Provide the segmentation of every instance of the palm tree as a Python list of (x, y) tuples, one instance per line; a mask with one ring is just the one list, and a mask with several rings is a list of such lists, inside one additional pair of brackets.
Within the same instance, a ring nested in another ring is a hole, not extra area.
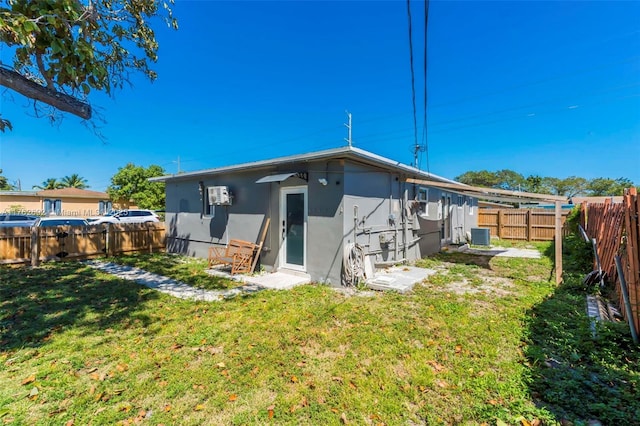
[(0, 169), (0, 190), (6, 191), (10, 191), (16, 189), (13, 185), (9, 183), (7, 178), (4, 176), (2, 176), (2, 169)]
[(87, 179), (84, 178), (75, 173), (70, 176), (66, 176), (61, 179), (61, 187), (66, 188), (73, 188), (84, 189), (88, 188)]
[(32, 189), (49, 190), (54, 189), (58, 189), (62, 187), (62, 183), (57, 180), (57, 178), (49, 178), (44, 181), (43, 181), (41, 185), (34, 185)]

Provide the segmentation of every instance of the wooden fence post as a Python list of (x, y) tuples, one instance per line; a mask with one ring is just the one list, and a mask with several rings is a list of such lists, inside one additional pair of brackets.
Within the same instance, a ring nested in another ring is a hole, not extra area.
[(498, 238), (501, 239), (503, 238), (503, 231), (502, 229), (504, 225), (504, 212), (501, 208), (498, 213), (498, 227), (497, 225), (498, 231)]
[(562, 243), (562, 207), (560, 201), (555, 201), (555, 206), (555, 266), (556, 284), (561, 284), (563, 279), (562, 274), (563, 274)]
[(105, 253), (107, 257), (111, 257), (113, 254), (113, 242), (112, 227), (110, 223), (106, 223), (106, 227), (105, 232), (106, 232), (105, 239)]
[(532, 241), (533, 237), (532, 233), (533, 229), (532, 222), (532, 210), (528, 209), (527, 212), (526, 220), (527, 224), (527, 241)]
[(153, 242), (151, 231), (151, 222), (147, 222), (149, 223), (146, 223), (147, 233), (147, 237), (149, 253), (152, 254), (153, 252), (153, 246), (152, 242)]
[(39, 266), (39, 237), (40, 231), (39, 233), (40, 228), (33, 226), (31, 229), (31, 267), (35, 267)]

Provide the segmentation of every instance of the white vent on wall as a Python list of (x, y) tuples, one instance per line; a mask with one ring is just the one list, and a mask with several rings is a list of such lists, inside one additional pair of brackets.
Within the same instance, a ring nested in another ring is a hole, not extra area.
[(208, 187), (208, 196), (210, 205), (231, 205), (231, 200), (229, 195), (229, 191), (227, 186), (216, 186), (212, 187)]

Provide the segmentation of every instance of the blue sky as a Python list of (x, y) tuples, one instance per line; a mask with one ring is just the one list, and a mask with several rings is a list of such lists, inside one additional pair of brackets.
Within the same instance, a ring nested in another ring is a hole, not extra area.
[[(0, 166), (9, 180), (27, 189), (47, 179), (77, 173), (86, 178), (92, 190), (105, 190), (113, 173), (129, 162), (145, 166), (158, 163), (170, 174), (178, 170), (189, 171), (341, 146), (345, 144), (346, 109), (353, 114), (353, 145), (410, 165), (414, 138), (406, 1), (299, 1), (218, 2), (178, 0), (174, 10), (181, 28), (173, 32), (158, 22), (159, 60), (154, 68), (160, 76), (153, 84), (136, 75), (133, 87), (117, 92), (114, 99), (95, 93), (89, 99), (105, 122), (100, 123), (105, 142), (71, 115), (55, 125), (32, 117), (23, 97), (5, 92), (0, 113), (13, 122), (14, 130), (0, 135)], [(469, 170), (511, 169), (526, 175), (628, 178), (640, 184), (640, 2), (470, 2), (438, 1), (430, 3), (428, 37), (428, 163), (430, 172), (451, 178)], [(418, 140), (423, 141), (423, 3), (412, 1)], [(1, 58), (6, 64), (8, 52), (4, 51)], [(426, 170), (427, 162), (423, 155), (421, 166)]]

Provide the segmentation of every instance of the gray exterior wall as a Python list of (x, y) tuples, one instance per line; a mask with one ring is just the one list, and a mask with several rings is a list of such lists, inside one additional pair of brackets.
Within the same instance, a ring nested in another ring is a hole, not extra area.
[[(166, 185), (166, 221), (168, 225), (167, 251), (205, 258), (209, 255), (207, 250), (213, 245), (225, 246), (230, 239), (240, 239), (257, 243), (265, 218), (272, 219), (261, 256), (261, 266), (268, 270), (277, 269), (280, 261), (279, 252), (281, 244), (280, 189), (305, 185), (308, 191), (307, 244), (307, 272), (315, 281), (338, 285), (342, 266), (342, 211), (343, 175), (341, 161), (319, 163), (292, 164), (284, 168), (274, 168), (201, 178), (169, 181)], [(232, 196), (232, 206), (215, 206), (215, 216), (203, 215), (206, 192), (206, 188), (212, 186), (227, 186)], [(295, 176), (280, 182), (256, 184), (257, 180), (265, 176), (285, 172), (308, 172), (308, 182)], [(327, 179), (327, 185), (322, 185), (318, 179)]]
[[(463, 197), (463, 207), (457, 207), (457, 194), (449, 194), (438, 189), (429, 188), (427, 202), (421, 205), (414, 202), (419, 186), (405, 183), (407, 175), (347, 160), (337, 159), (297, 163), (229, 173), (171, 179), (166, 185), (166, 221), (168, 225), (167, 251), (205, 258), (211, 245), (225, 246), (231, 238), (257, 242), (265, 219), (271, 219), (261, 258), (261, 266), (268, 271), (278, 269), (280, 264), (279, 253), (282, 240), (282, 219), (280, 215), (280, 189), (305, 185), (307, 189), (308, 203), (307, 232), (307, 273), (313, 281), (340, 286), (345, 245), (356, 243), (363, 247), (366, 254), (366, 270), (371, 273), (374, 267), (406, 260), (412, 261), (441, 250), (442, 224), (448, 216), (451, 229), (450, 242), (464, 242), (466, 233), (477, 224), (477, 204), (474, 204), (473, 216), (469, 214), (469, 202), (476, 203), (475, 199)], [(212, 186), (227, 186), (232, 196), (232, 206), (215, 206), (213, 217), (203, 214), (207, 195), (206, 188)], [(257, 184), (256, 180), (269, 175), (289, 172), (307, 172), (308, 181), (293, 176), (285, 181)], [(441, 199), (442, 195), (451, 197), (452, 203), (448, 212), (442, 210)]]

